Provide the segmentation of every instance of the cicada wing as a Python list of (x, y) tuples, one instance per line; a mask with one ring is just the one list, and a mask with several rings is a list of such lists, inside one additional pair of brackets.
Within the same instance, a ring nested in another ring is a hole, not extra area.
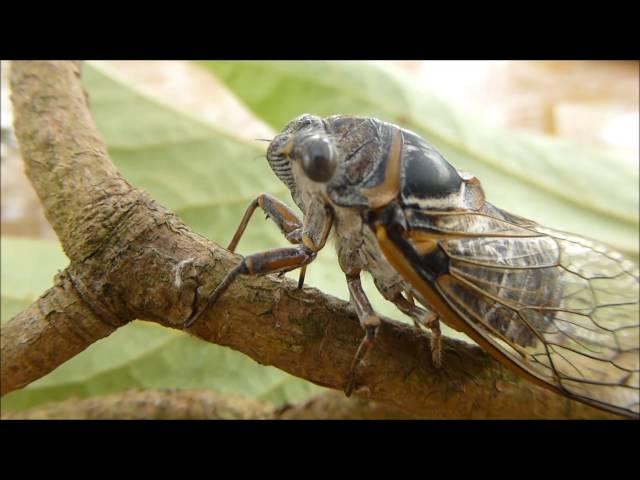
[[(401, 251), (409, 252), (413, 262), (424, 263), (415, 268), (457, 315), (455, 322), (462, 322), (474, 338), (486, 341), (506, 359), (542, 383), (565, 395), (604, 409), (629, 416), (638, 416), (640, 412), (640, 317), (638, 268), (619, 254), (596, 242), (542, 227), (518, 217), (504, 215), (496, 208), (493, 215), (469, 213), (460, 214), (430, 213), (429, 228), (421, 230), (420, 225), (414, 225), (405, 239), (395, 238)], [(427, 280), (424, 274), (432, 260), (424, 252), (425, 236), (435, 240), (448, 259), (448, 272)], [(404, 267), (398, 265), (401, 275)]]

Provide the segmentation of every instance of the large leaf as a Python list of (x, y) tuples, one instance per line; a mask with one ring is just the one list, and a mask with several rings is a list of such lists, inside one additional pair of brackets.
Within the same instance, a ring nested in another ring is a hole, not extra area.
[(0, 245), (1, 269), (1, 315), (2, 321), (8, 320), (21, 311), (46, 290), (52, 286), (54, 275), (68, 264), (68, 260), (59, 244), (53, 242), (23, 238), (14, 238), (2, 237)]
[(294, 117), (306, 112), (325, 116), (339, 113), (374, 116), (412, 129), (434, 144), (455, 167), (473, 173), (482, 181), (489, 200), (498, 206), (548, 226), (596, 238), (615, 246), (634, 257), (638, 256), (638, 218), (639, 200), (637, 163), (625, 162), (613, 153), (546, 137), (491, 129), (480, 119), (472, 118), (468, 113), (457, 111), (411, 82), (407, 77), (382, 65), (360, 62), (328, 62), (215, 61), (200, 63), (220, 78), (252, 110), (262, 119), (278, 130)]

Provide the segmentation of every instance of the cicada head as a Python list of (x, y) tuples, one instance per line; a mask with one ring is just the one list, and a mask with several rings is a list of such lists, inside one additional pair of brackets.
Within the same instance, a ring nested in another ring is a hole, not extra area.
[(289, 122), (282, 132), (273, 139), (267, 151), (267, 159), (273, 171), (287, 186), (297, 204), (304, 210), (302, 199), (306, 190), (313, 184), (322, 184), (331, 180), (336, 169), (337, 161), (337, 153), (334, 144), (326, 133), (322, 120), (316, 116), (308, 114), (304, 114)]
[(351, 207), (364, 207), (368, 206), (367, 199), (361, 194), (359, 186), (366, 178), (371, 177), (385, 150), (390, 143), (389, 131), (381, 127), (382, 123), (374, 119), (339, 115), (322, 119), (314, 115), (304, 114), (291, 121), (272, 141), (267, 152), (267, 158), (271, 167), (276, 174), (287, 186), (297, 204), (305, 211), (304, 205), (320, 196), (327, 202), (337, 205)]

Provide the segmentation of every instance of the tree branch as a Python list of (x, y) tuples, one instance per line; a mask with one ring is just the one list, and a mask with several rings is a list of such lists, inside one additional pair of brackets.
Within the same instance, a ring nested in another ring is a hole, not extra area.
[(2, 395), (26, 385), (32, 381), (45, 375), (54, 368), (82, 351), (96, 341), (112, 333), (116, 328), (101, 321), (83, 300), (67, 275), (59, 274), (55, 280), (55, 285), (25, 310), (12, 319), (8, 325), (0, 330), (0, 353), (2, 360), (0, 364), (0, 390)]
[(69, 419), (80, 420), (113, 419), (125, 420), (146, 419), (172, 420), (221, 419), (267, 419), (274, 418), (273, 405), (237, 395), (223, 395), (207, 390), (151, 390), (129, 391), (80, 399), (71, 399), (41, 406), (24, 411), (16, 411), (2, 412), (2, 419)]
[[(237, 263), (239, 258), (198, 235), (142, 191), (129, 185), (120, 175), (107, 154), (90, 114), (80, 81), (77, 62), (13, 62), (11, 76), (16, 132), (29, 176), (71, 262), (52, 289), (2, 328), (2, 394), (21, 387), (49, 372), (96, 340), (136, 317), (179, 330), (195, 304), (221, 281), (227, 270)], [(436, 418), (602, 418), (612, 416), (526, 383), (494, 361), (475, 346), (445, 338), (442, 370), (432, 368), (427, 334), (384, 318), (375, 347), (359, 370), (357, 395), (386, 402), (416, 416)], [(261, 363), (274, 366), (315, 383), (335, 389), (343, 389), (350, 363), (363, 334), (351, 305), (310, 288), (297, 291), (292, 281), (271, 276), (255, 279), (241, 278), (189, 331), (203, 340), (237, 349)]]
[(407, 419), (412, 417), (395, 408), (382, 403), (360, 398), (347, 398), (340, 392), (329, 391), (302, 403), (281, 408), (275, 408), (272, 404), (238, 395), (221, 394), (213, 391), (196, 389), (176, 390), (147, 389), (142, 391), (133, 390), (84, 398), (73, 398), (58, 402), (53, 402), (25, 410), (13, 411), (2, 411), (2, 420), (13, 419), (168, 419), (174, 420), (205, 419), (398, 419)]
[(328, 391), (312, 398), (305, 402), (278, 409), (275, 413), (277, 419), (295, 419), (299, 420), (312, 419), (355, 420), (388, 420), (415, 419), (416, 417), (386, 403), (380, 402), (357, 396), (348, 398), (341, 392)]

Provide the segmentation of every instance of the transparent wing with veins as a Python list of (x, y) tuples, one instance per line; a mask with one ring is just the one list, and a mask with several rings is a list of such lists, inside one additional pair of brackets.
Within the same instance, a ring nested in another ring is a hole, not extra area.
[(432, 217), (437, 228), (438, 242), (449, 258), (449, 274), (439, 277), (436, 283), (437, 290), (470, 327), (489, 341), (511, 360), (539, 379), (567, 395), (615, 412), (637, 416), (640, 411), (640, 317), (638, 268), (620, 255), (595, 241), (545, 228), (495, 209), (496, 215), (467, 213), (461, 214), (442, 213)]

